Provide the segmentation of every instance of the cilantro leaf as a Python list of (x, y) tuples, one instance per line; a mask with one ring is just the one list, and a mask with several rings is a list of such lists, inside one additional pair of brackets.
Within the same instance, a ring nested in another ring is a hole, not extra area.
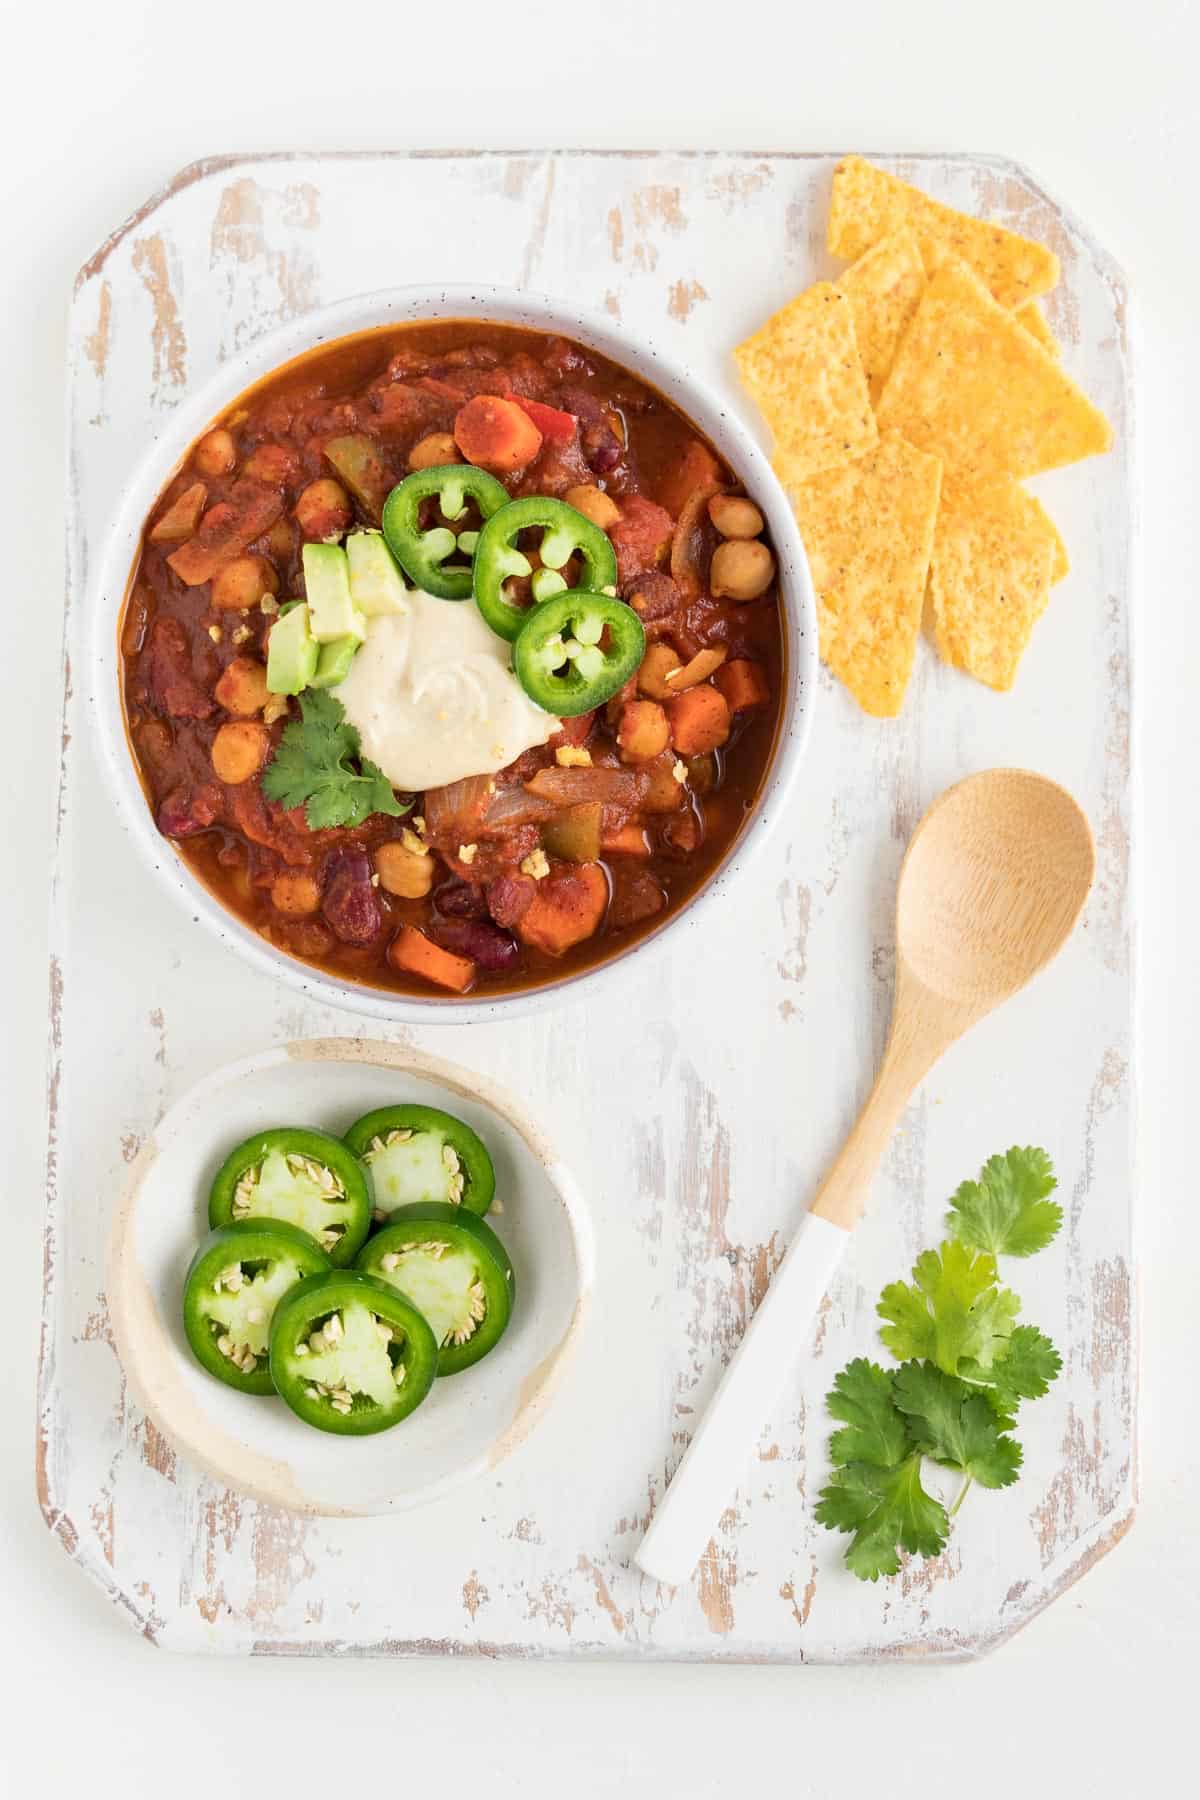
[(1050, 1158), (1043, 1149), (1011, 1147), (1004, 1155), (993, 1156), (984, 1166), (977, 1182), (964, 1181), (952, 1198), (946, 1228), (962, 1243), (994, 1255), (1028, 1256), (1045, 1247), (1059, 1231), (1063, 1215), (1062, 1206), (1046, 1198), (1058, 1185)]
[(899, 1571), (899, 1548), (928, 1557), (938, 1554), (945, 1545), (950, 1525), (943, 1505), (927, 1493), (921, 1483), (921, 1452), (913, 1451), (893, 1468), (855, 1461), (836, 1469), (818, 1497), (814, 1515), (825, 1527), (855, 1534), (844, 1555), (847, 1566), (858, 1578), (872, 1581)]
[(942, 1464), (962, 1471), (987, 1488), (1005, 1487), (1016, 1480), (1022, 1459), (1021, 1447), (1012, 1437), (1002, 1436), (989, 1402), (961, 1381), (926, 1362), (908, 1362), (894, 1375), (894, 1404), (907, 1418), (908, 1430), (917, 1449)]
[(263, 794), (290, 809), (303, 805), (307, 823), (312, 830), (359, 825), (376, 812), (401, 817), (412, 805), (400, 803), (382, 770), (361, 755), (359, 733), (346, 718), (341, 703), (325, 690), (307, 690), (300, 697), (302, 721), (292, 720), (285, 728), (273, 758), (261, 777)]
[(905, 1456), (909, 1447), (904, 1422), (892, 1402), (892, 1374), (866, 1359), (858, 1358), (839, 1373), (826, 1402), (830, 1414), (843, 1423), (843, 1429), (834, 1433), (830, 1441), (830, 1455), (836, 1463), (862, 1462), (881, 1467), (892, 1467)]
[(996, 1358), (988, 1370), (968, 1358), (960, 1363), (960, 1374), (973, 1384), (983, 1384), (985, 1396), (1003, 1426), (1011, 1426), (1021, 1400), (1041, 1398), (1061, 1370), (1062, 1360), (1052, 1341), (1034, 1326), (1016, 1326), (1007, 1341), (1003, 1356)]
[(1010, 1333), (1021, 1303), (1010, 1290), (997, 1288), (995, 1258), (950, 1240), (937, 1249), (922, 1253), (913, 1268), (914, 1286), (897, 1281), (884, 1289), (876, 1310), (887, 1323), (880, 1330), (881, 1339), (899, 1360), (929, 1360), (950, 1375), (958, 1373), (960, 1360), (970, 1358), (983, 1369), (989, 1369)]

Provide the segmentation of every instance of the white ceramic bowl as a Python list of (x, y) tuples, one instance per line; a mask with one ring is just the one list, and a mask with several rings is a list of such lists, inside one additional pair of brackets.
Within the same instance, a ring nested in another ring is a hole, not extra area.
[[(133, 475), (89, 595), (93, 620), (89, 693), (103, 748), (104, 763), (125, 826), (145, 864), (175, 892), (190, 913), (253, 965), (308, 996), (383, 1020), (413, 1024), (490, 1019), (537, 1008), (569, 991), (574, 998), (603, 981), (635, 955), (648, 955), (651, 943), (729, 903), (731, 888), (786, 805), (807, 743), (816, 688), (816, 614), (810, 574), (792, 511), (761, 448), (721, 398), (662, 352), (603, 317), (562, 302), (499, 287), (403, 287), (335, 303), (270, 333), (228, 363), (174, 412)], [(569, 336), (644, 378), (698, 425), (740, 478), (765, 514), (778, 561), (787, 643), (787, 669), (781, 728), (759, 802), (721, 866), (686, 907), (603, 963), (526, 992), (482, 999), (405, 995), (347, 983), (270, 945), (220, 904), (156, 828), (127, 744), (122, 711), (118, 619), (146, 514), (196, 438), (240, 393), (284, 363), (321, 343), (377, 327), (438, 318), (478, 318)]]
[[(318, 1039), (295, 1042), (219, 1069), (172, 1106), (133, 1163), (110, 1240), (107, 1292), (117, 1352), (135, 1395), (165, 1436), (206, 1473), (261, 1500), (307, 1514), (360, 1515), (402, 1510), (436, 1498), (465, 1479), (495, 1467), (539, 1422), (556, 1390), (585, 1319), (594, 1260), (589, 1219), (573, 1180), (541, 1133), (507, 1094), (467, 1070), (371, 1040)], [(512, 1321), (497, 1347), (475, 1367), (437, 1381), (418, 1411), (390, 1431), (359, 1439), (341, 1438), (306, 1427), (278, 1398), (244, 1396), (211, 1377), (195, 1362), (182, 1331), (181, 1300), (189, 1260), (207, 1232), (207, 1197), (214, 1174), (231, 1146), (258, 1131), (291, 1122), (342, 1132), (362, 1113), (379, 1106), (411, 1102), (434, 1105), (465, 1119), (482, 1136), (495, 1162), (501, 1211), (488, 1214), (514, 1262), (515, 1304)]]

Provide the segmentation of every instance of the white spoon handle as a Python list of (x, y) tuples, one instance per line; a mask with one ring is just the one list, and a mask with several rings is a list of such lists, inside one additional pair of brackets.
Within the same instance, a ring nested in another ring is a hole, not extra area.
[(634, 1558), (641, 1569), (657, 1581), (677, 1586), (688, 1579), (704, 1551), (719, 1517), (737, 1485), (760, 1429), (793, 1374), (811, 1323), (851, 1236), (848, 1230), (809, 1211), (801, 1225), (703, 1415)]

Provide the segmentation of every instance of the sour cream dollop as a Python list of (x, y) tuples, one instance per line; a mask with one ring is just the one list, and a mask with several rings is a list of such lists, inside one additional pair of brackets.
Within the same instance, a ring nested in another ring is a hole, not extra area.
[(397, 790), (420, 793), (474, 775), (495, 773), (528, 749), (545, 744), (562, 723), (529, 700), (510, 669), (510, 645), (488, 627), (472, 599), (453, 603), (410, 589), (402, 612), (371, 617), (366, 638), (336, 695), (360, 736), (363, 753), (378, 765)]

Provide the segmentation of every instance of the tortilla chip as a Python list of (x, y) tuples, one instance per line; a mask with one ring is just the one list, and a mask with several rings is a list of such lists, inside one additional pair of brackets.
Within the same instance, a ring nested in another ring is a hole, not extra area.
[(891, 432), (871, 452), (840, 469), (821, 474), (797, 488), (792, 496), (816, 591), (822, 657), (869, 715), (892, 718), (900, 713), (918, 642), (939, 497), (942, 463)]
[(1014, 316), (1046, 351), (1057, 359), (1061, 356), (1061, 348), (1050, 327), (1041, 308), (1036, 301), (1031, 300), (1018, 307), (1015, 311)]
[(1071, 565), (1067, 548), (1051, 516), (1039, 500), (1033, 496), (1027, 496), (1033, 506), (1053, 544), (1053, 554), (1051, 568), (1051, 585), (1056, 585), (1069, 573)]
[(947, 475), (936, 525), (930, 579), (936, 648), (943, 659), (999, 691), (1010, 690), (1033, 627), (1047, 605), (1056, 556), (1057, 533), (1040, 503), (1014, 482), (970, 483)]
[(828, 247), (832, 254), (856, 260), (881, 239), (906, 224), (915, 235), (928, 274), (933, 274), (949, 256), (958, 256), (974, 268), (1002, 306), (1013, 307), (1054, 287), (1059, 278), (1059, 259), (1043, 245), (933, 201), (917, 189), (853, 155), (840, 161), (835, 169), (828, 232)]
[(943, 456), (948, 468), (970, 479), (1032, 475), (1109, 449), (1113, 437), (1106, 419), (1017, 319), (997, 304), (977, 275), (958, 259), (949, 259), (932, 276), (901, 346), (877, 408), (880, 429), (897, 429), (913, 444)]
[(915, 238), (905, 227), (880, 240), (843, 273), (836, 285), (849, 297), (853, 310), (857, 344), (868, 380), (872, 404), (876, 404), (894, 360), (898, 345), (915, 312), (926, 283), (924, 268)]
[(774, 466), (782, 482), (790, 486), (821, 471), (841, 465), (869, 449), (879, 440), (865, 375), (855, 340), (852, 305), (834, 285), (822, 282), (810, 287), (769, 319), (763, 327), (734, 351), (742, 381), (759, 407), (775, 438)]

